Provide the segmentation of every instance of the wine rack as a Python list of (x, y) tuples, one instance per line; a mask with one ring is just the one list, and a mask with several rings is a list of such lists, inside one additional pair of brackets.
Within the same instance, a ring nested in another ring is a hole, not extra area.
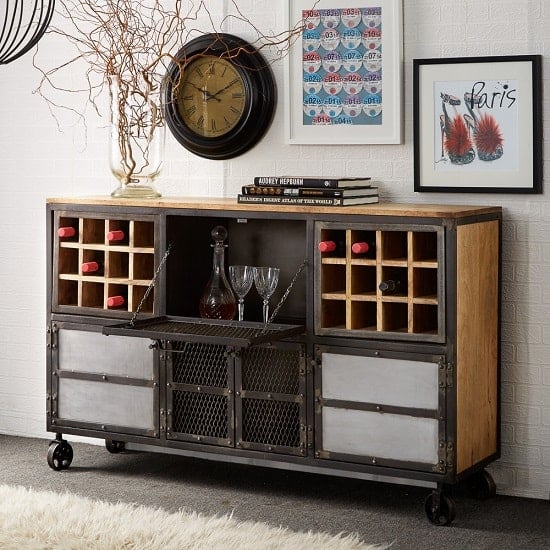
[[(315, 325), (317, 334), (356, 337), (401, 337), (413, 339), (418, 338), (440, 341), (444, 341), (444, 241), (441, 227), (421, 226), (400, 227), (380, 225), (342, 224), (334, 222), (316, 223), (316, 242), (332, 241), (339, 244), (333, 252), (321, 252), (316, 249), (316, 308)], [(353, 244), (360, 242), (371, 243), (366, 254), (358, 254), (353, 251)], [(398, 287), (391, 293), (385, 292), (380, 285), (387, 280)]]
[[(113, 316), (127, 316), (138, 308), (154, 275), (155, 269), (155, 222), (154, 218), (127, 218), (123, 216), (113, 218), (95, 217), (88, 213), (68, 212), (56, 212), (54, 219), (53, 253), (54, 267), (54, 277), (52, 308), (56, 312), (87, 311), (94, 314)], [(141, 312), (151, 314), (156, 310), (154, 288), (142, 305)], [(123, 231), (123, 238), (115, 241), (109, 241), (109, 233), (114, 231)], [(97, 271), (85, 272), (82, 266), (90, 262), (97, 262)], [(116, 302), (123, 302), (115, 307), (109, 307), (109, 297), (122, 297)], [(72, 235), (64, 237), (62, 228), (73, 228)]]

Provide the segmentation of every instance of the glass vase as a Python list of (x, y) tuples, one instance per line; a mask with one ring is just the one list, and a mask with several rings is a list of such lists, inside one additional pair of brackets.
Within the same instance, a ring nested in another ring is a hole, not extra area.
[(161, 103), (162, 93), (162, 79), (157, 76), (145, 77), (132, 75), (127, 78), (111, 77), (109, 83), (111, 106), (110, 121), (111, 125), (110, 148), (110, 169), (119, 182), (119, 186), (110, 194), (114, 197), (129, 198), (155, 198), (161, 196), (154, 186), (154, 181), (160, 173), (163, 163), (166, 127)]

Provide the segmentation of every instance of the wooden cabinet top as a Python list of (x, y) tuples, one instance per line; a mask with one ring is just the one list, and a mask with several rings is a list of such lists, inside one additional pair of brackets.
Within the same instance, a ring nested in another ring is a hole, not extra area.
[(340, 215), (401, 216), (447, 218), (458, 218), (491, 214), (501, 215), (501, 206), (475, 205), (429, 204), (383, 202), (365, 205), (340, 207), (331, 207), (292, 205), (275, 205), (238, 203), (235, 198), (208, 197), (172, 197), (168, 196), (157, 199), (127, 199), (113, 198), (109, 196), (96, 196), (76, 197), (53, 197), (47, 198), (47, 204), (54, 205), (96, 206), (180, 209), (205, 210), (217, 210), (241, 212), (262, 212), (336, 214)]

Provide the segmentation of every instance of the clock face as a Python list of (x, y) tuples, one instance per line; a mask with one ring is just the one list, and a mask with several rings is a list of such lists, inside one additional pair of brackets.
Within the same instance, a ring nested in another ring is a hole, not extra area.
[(234, 129), (240, 122), (246, 109), (246, 84), (238, 68), (228, 60), (219, 57), (208, 55), (203, 55), (190, 62), (185, 68), (180, 86), (177, 108), (182, 120), (192, 132), (203, 137), (212, 138), (223, 136)]
[(263, 136), (269, 127), (275, 111), (276, 101), (276, 84), (269, 64), (253, 45), (238, 37), (225, 33), (208, 33), (191, 40), (178, 51), (167, 70), (163, 105), (167, 123), (174, 136), (186, 149), (204, 158), (220, 160), (238, 156), (252, 148)]

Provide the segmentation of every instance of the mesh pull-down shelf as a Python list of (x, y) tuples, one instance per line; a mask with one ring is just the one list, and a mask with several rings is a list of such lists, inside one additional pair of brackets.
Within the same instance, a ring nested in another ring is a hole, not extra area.
[(249, 322), (163, 316), (139, 321), (133, 324), (127, 323), (102, 327), (105, 335), (116, 335), (140, 337), (156, 340), (163, 340), (207, 343), (229, 345), (245, 348), (262, 343), (276, 341), (303, 333), (305, 328), (300, 325), (269, 324)]

